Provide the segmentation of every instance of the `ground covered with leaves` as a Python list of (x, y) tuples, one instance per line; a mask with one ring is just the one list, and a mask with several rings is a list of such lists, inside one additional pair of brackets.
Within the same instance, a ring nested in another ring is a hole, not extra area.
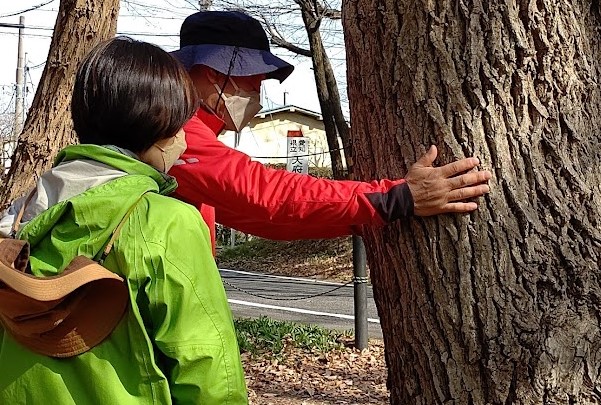
[(321, 352), (295, 348), (287, 348), (284, 356), (279, 359), (272, 356), (253, 356), (249, 354), (242, 354), (251, 404), (263, 404), (267, 405), (294, 404), (318, 405), (325, 404), (384, 404), (389, 400), (386, 388), (386, 369), (383, 356), (383, 345), (381, 341), (371, 341), (369, 348), (361, 351), (350, 348)]
[(246, 270), (278, 275), (310, 277), (318, 279), (325, 279), (343, 282), (350, 281), (353, 273), (352, 258), (352, 242), (350, 237), (326, 240), (274, 241), (258, 238), (254, 238), (233, 248), (223, 248), (219, 250), (217, 257), (218, 266), (222, 268)]
[(254, 320), (239, 319), (235, 321), (249, 390), (249, 397), (251, 405), (314, 405), (337, 404), (341, 405), (362, 404), (382, 404), (387, 402), (386, 377), (387, 373), (385, 365), (383, 343), (378, 340), (371, 340), (367, 349), (360, 351), (352, 348), (353, 339), (349, 332), (332, 331), (315, 326), (310, 326), (272, 320), (267, 317)]
[[(368, 348), (362, 351), (353, 348), (353, 337), (350, 332), (330, 331), (321, 327), (278, 321), (263, 317), (256, 320), (240, 319), (235, 320), (251, 405), (321, 405), (384, 404), (388, 402), (388, 393), (386, 387), (387, 370), (385, 365), (383, 341), (370, 339)], [(220, 249), (217, 260), (219, 267), (290, 276), (298, 276), (347, 282), (352, 279), (352, 238), (283, 242), (255, 238), (234, 248)]]

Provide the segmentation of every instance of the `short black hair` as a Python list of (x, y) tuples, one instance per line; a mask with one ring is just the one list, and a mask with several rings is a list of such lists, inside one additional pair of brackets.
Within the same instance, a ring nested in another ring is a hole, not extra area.
[(157, 46), (125, 37), (117, 37), (99, 44), (84, 58), (77, 72), (71, 104), (71, 110), (75, 131), (81, 143), (104, 145), (109, 144), (128, 149), (136, 153), (144, 151), (160, 140), (174, 136), (193, 115), (198, 107), (199, 101), (195, 88), (188, 74), (176, 59)]

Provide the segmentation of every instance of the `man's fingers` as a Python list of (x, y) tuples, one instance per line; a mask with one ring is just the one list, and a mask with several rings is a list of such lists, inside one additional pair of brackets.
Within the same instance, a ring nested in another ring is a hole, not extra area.
[(475, 211), (478, 207), (477, 203), (473, 202), (467, 202), (463, 203), (457, 202), (449, 203), (444, 205), (441, 210), (441, 213), (463, 213)]
[(427, 167), (432, 166), (432, 165), (435, 160), (437, 156), (437, 150), (436, 146), (432, 145), (425, 155), (422, 156), (414, 165), (414, 166), (419, 167)]
[(490, 192), (490, 187), (487, 185), (476, 185), (478, 186), (460, 188), (452, 191), (448, 194), (448, 201), (460, 201), (468, 199), (473, 198), (479, 197)]
[(479, 171), (475, 172), (468, 173), (454, 177), (448, 179), (451, 189), (458, 189), (470, 186), (488, 181), (492, 175), (489, 171)]
[(460, 173), (468, 171), (479, 165), (480, 161), (476, 158), (466, 158), (451, 163), (441, 167), (442, 174), (446, 177), (451, 177), (455, 176)]

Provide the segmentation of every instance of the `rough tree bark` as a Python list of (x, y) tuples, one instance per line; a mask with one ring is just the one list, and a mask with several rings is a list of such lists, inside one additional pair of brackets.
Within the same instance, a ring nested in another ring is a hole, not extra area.
[(439, 146), (441, 164), (466, 156), (476, 156), (493, 171), (492, 194), (482, 200), (477, 214), (416, 219), (378, 230), (365, 230), (376, 303), (379, 309), (386, 346), (392, 404), (601, 404), (601, 96), (598, 82), (601, 73), (600, 18), (597, 1), (497, 0), (346, 0), (342, 11), (346, 37), (349, 93), (357, 173), (361, 178), (398, 177), (433, 143)]
[(61, 0), (47, 62), (39, 85), (13, 157), (11, 169), (2, 179), (0, 193), (0, 210), (17, 197), (24, 194), (32, 186), (35, 179), (40, 173), (49, 168), (56, 153), (65, 146), (74, 141), (70, 111), (71, 93), (77, 67), (87, 52), (100, 41), (114, 36), (119, 7), (119, 0)]

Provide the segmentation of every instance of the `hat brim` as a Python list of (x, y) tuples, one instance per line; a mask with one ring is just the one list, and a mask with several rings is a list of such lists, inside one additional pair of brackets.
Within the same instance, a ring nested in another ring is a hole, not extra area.
[[(188, 71), (195, 65), (205, 65), (221, 73), (233, 76), (249, 76), (265, 74), (268, 79), (276, 79), (281, 82), (287, 78), (294, 70), (294, 66), (276, 56), (269, 51), (249, 48), (231, 46), (208, 44), (190, 45), (170, 53), (179, 60)], [(236, 58), (232, 61), (236, 49), (237, 51)]]
[(57, 276), (40, 278), (19, 271), (0, 262), (0, 323), (15, 340), (34, 352), (53, 357), (71, 357), (87, 351), (99, 344), (110, 335), (125, 313), (129, 299), (128, 287), (122, 278), (90, 260), (81, 256), (74, 259), (63, 273)]

